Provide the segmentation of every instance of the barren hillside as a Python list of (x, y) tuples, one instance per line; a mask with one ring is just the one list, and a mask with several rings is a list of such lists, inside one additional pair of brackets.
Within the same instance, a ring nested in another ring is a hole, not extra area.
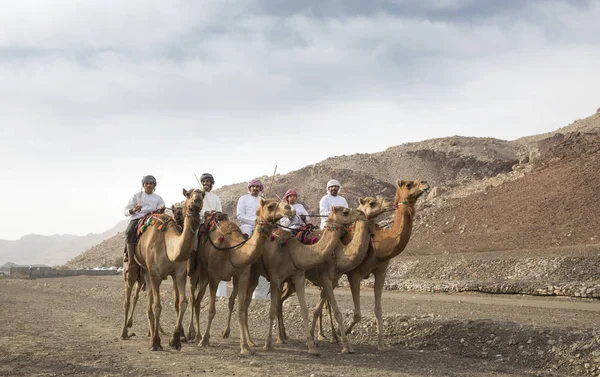
[(423, 209), (417, 216), (417, 222), (407, 250), (407, 254), (453, 253), (496, 250), (514, 250), (552, 246), (579, 245), (600, 243), (600, 229), (598, 225), (600, 218), (600, 203), (597, 199), (597, 194), (600, 190), (600, 139), (598, 132), (584, 133), (557, 134), (539, 142), (540, 156), (533, 164), (533, 170), (521, 178), (467, 197), (448, 201), (443, 205)]
[[(277, 177), (269, 195), (281, 196), (291, 186), (300, 192), (300, 200), (311, 213), (316, 213), (319, 199), (325, 192), (325, 184), (330, 177), (340, 180), (343, 186), (342, 192), (351, 206), (356, 203), (358, 197), (370, 195), (393, 196), (396, 179), (425, 179), (438, 188), (437, 193), (421, 200), (412, 238), (405, 253), (409, 254), (452, 253), (492, 250), (515, 250), (556, 246), (600, 243), (599, 217), (600, 203), (595, 197), (600, 185), (597, 172), (600, 165), (600, 141), (597, 133), (600, 129), (600, 114), (595, 114), (552, 133), (524, 138), (510, 142), (489, 138), (452, 137), (399, 145), (378, 153), (333, 157), (316, 164)], [(112, 263), (122, 252), (122, 235), (117, 235), (70, 261), (68, 266), (85, 267)], [(215, 191), (221, 198), (225, 212), (234, 215), (238, 197), (246, 192), (246, 183), (241, 183), (222, 187)], [(272, 177), (261, 177), (265, 185), (269, 185)], [(595, 131), (591, 133), (576, 133), (580, 131)]]

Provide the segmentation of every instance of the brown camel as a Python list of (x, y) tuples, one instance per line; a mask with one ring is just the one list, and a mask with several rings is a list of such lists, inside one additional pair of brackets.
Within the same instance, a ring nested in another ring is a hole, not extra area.
[(367, 278), (373, 273), (375, 278), (374, 289), (375, 305), (374, 309), (376, 320), (378, 336), (378, 349), (383, 351), (386, 347), (383, 340), (381, 299), (388, 266), (391, 260), (404, 250), (411, 236), (416, 201), (424, 192), (428, 192), (430, 187), (426, 181), (416, 180), (398, 180), (394, 203), (396, 207), (393, 227), (386, 229), (376, 229), (373, 239), (373, 253), (369, 253), (359, 266), (346, 273), (351, 289), (354, 305), (354, 313), (353, 320), (346, 330), (346, 334), (350, 333), (355, 324), (361, 320), (360, 301), (360, 281)]
[[(335, 300), (333, 293), (340, 276), (358, 266), (366, 256), (371, 242), (371, 238), (375, 230), (375, 224), (374, 219), (378, 216), (393, 209), (392, 203), (384, 198), (367, 197), (359, 199), (359, 210), (365, 214), (366, 218), (357, 222), (349, 237), (344, 237), (343, 242), (336, 247), (334, 260), (329, 261), (318, 267), (306, 271), (306, 278), (316, 285), (322, 287), (320, 301), (313, 313), (313, 319), (310, 332), (313, 337), (316, 320), (320, 317), (324, 303), (329, 302), (339, 327), (343, 329), (343, 318)], [(283, 323), (282, 300), (278, 307), (279, 337), (286, 340), (285, 328)], [(354, 352), (345, 336), (345, 332), (341, 332), (342, 352)], [(297, 284), (288, 281), (289, 285), (286, 293), (282, 299), (286, 299), (292, 292), (298, 288)]]
[(142, 266), (147, 286), (150, 290), (148, 295), (147, 310), (150, 332), (151, 350), (162, 350), (159, 333), (161, 308), (160, 295), (160, 286), (162, 281), (171, 275), (177, 295), (176, 300), (178, 304), (176, 326), (169, 344), (172, 348), (180, 350), (183, 333), (182, 321), (187, 305), (187, 299), (185, 295), (185, 288), (187, 276), (187, 263), (197, 238), (204, 193), (198, 189), (187, 190), (183, 189), (183, 194), (186, 198), (184, 213), (185, 218), (183, 230), (179, 231), (172, 217), (160, 214), (154, 226), (149, 226), (140, 238), (136, 246), (135, 259)]
[[(210, 230), (208, 235), (204, 234), (199, 235), (198, 262), (195, 269), (195, 273), (190, 277), (193, 303), (193, 314), (188, 337), (197, 339), (200, 335), (195, 333), (194, 319), (199, 332), (199, 315), (200, 305), (208, 285), (210, 289), (210, 303), (207, 326), (205, 331), (198, 345), (209, 346), (211, 324), (216, 312), (215, 304), (217, 287), (221, 280), (230, 281), (233, 277), (234, 283), (234, 290), (238, 289), (238, 282), (241, 276), (250, 274), (250, 265), (258, 260), (264, 250), (265, 240), (269, 238), (272, 230), (283, 216), (292, 217), (292, 210), (290, 206), (275, 199), (260, 199), (260, 206), (257, 212), (257, 221), (253, 232), (250, 238), (246, 239), (237, 225), (230, 221), (220, 221)], [(240, 315), (244, 315), (243, 308), (239, 308)], [(197, 285), (199, 293), (195, 294)], [(242, 306), (238, 302), (238, 307)]]
[[(130, 268), (128, 266), (129, 261), (124, 261), (123, 270), (123, 274), (125, 289), (125, 296), (124, 305), (125, 317), (124, 326), (122, 332), (121, 339), (125, 340), (135, 336), (135, 332), (129, 335), (127, 329), (133, 327), (133, 316), (139, 297), (140, 290), (142, 289), (145, 278), (139, 274), (144, 271), (141, 270), (139, 265), (136, 264)], [(183, 207), (179, 205), (173, 205), (171, 209), (175, 222), (183, 229), (184, 221)], [(176, 290), (177, 285), (174, 285), (175, 309), (177, 312), (179, 307), (177, 300), (178, 298), (178, 294)], [(134, 286), (135, 288), (133, 302), (133, 306), (131, 309), (131, 313), (129, 313), (131, 302), (131, 293)], [(166, 334), (161, 326), (159, 330), (161, 334)]]
[[(306, 334), (308, 350), (310, 354), (317, 355), (321, 354), (317, 349), (309, 330), (308, 313), (305, 297), (304, 286), (305, 279), (304, 271), (321, 265), (333, 259), (333, 253), (340, 241), (341, 236), (345, 226), (361, 219), (365, 219), (364, 213), (342, 207), (332, 207), (325, 229), (319, 242), (309, 246), (298, 241), (291, 233), (281, 230), (274, 233), (275, 238), (265, 244), (265, 251), (259, 260), (252, 265), (249, 287), (256, 287), (260, 275), (264, 276), (270, 283), (271, 304), (269, 316), (270, 324), (265, 343), (264, 350), (272, 350), (272, 332), (273, 322), (277, 316), (277, 312), (280, 305), (282, 283), (288, 279), (294, 282), (298, 288), (297, 293)], [(249, 342), (253, 344), (250, 339), (247, 318), (244, 318), (243, 326), (245, 337), (241, 344), (242, 353), (249, 353)], [(252, 290), (246, 292), (245, 310), (248, 310)], [(280, 337), (279, 342), (284, 342)]]

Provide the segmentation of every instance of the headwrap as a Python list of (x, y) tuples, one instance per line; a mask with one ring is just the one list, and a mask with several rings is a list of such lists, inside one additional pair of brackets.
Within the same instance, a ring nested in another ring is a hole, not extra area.
[(341, 191), (341, 186), (338, 180), (332, 179), (327, 182), (326, 192), (329, 193), (328, 189), (332, 186), (337, 186), (339, 187), (339, 191)]
[(260, 187), (259, 192), (263, 192), (264, 188), (264, 187), (261, 181), (257, 178), (256, 178), (249, 181), (247, 187), (249, 191), (250, 189), (250, 187), (252, 186), (256, 186)]
[(203, 173), (200, 178), (200, 181), (207, 180), (211, 181), (213, 185), (215, 183), (214, 179), (212, 175), (213, 174), (207, 173)]
[(156, 178), (154, 176), (150, 175), (147, 175), (143, 177), (141, 182), (142, 184), (142, 185), (146, 183), (152, 183), (156, 185), (157, 183)]
[(298, 194), (296, 190), (294, 189), (288, 189), (285, 193), (282, 199), (282, 201), (286, 202), (288, 200), (286, 200), (289, 196), (294, 195), (298, 196)]

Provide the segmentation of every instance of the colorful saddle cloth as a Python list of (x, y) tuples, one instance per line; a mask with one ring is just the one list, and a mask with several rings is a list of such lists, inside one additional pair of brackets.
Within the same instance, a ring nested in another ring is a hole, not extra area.
[(320, 234), (316, 233), (319, 228), (311, 223), (307, 223), (299, 228), (296, 235), (297, 240), (305, 244), (313, 244), (317, 242), (320, 238)]

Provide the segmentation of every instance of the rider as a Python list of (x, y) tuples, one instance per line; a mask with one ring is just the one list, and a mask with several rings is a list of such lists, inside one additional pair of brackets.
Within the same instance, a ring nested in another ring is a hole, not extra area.
[(131, 216), (125, 232), (126, 236), (126, 252), (124, 256), (124, 262), (128, 262), (128, 272), (135, 263), (134, 257), (137, 227), (140, 220), (146, 215), (152, 212), (165, 209), (165, 204), (162, 198), (158, 195), (154, 193), (157, 183), (155, 177), (151, 175), (147, 175), (143, 177), (141, 182), (143, 187), (142, 191), (134, 194), (130, 199), (124, 210), (125, 216)]
[[(291, 219), (287, 217), (282, 218), (279, 223), (288, 228), (284, 228), (285, 230), (290, 231), (294, 229), (298, 229), (302, 226), (305, 225), (308, 219), (308, 213), (303, 205), (297, 202), (298, 198), (298, 192), (294, 189), (290, 189), (285, 192), (282, 200), (288, 203), (292, 208), (294, 215)], [(291, 228), (293, 229), (286, 229)]]
[(342, 206), (348, 208), (348, 204), (345, 198), (337, 194), (341, 191), (341, 185), (337, 180), (333, 179), (327, 182), (327, 194), (321, 198), (320, 203), (320, 207), (321, 223), (320, 227), (323, 229), (327, 220), (327, 216), (328, 216), (331, 210), (331, 206)]
[(203, 219), (207, 213), (216, 212), (222, 212), (222, 206), (219, 197), (215, 194), (211, 192), (215, 182), (214, 177), (209, 173), (203, 173), (200, 178), (200, 182), (205, 193), (201, 215)]

